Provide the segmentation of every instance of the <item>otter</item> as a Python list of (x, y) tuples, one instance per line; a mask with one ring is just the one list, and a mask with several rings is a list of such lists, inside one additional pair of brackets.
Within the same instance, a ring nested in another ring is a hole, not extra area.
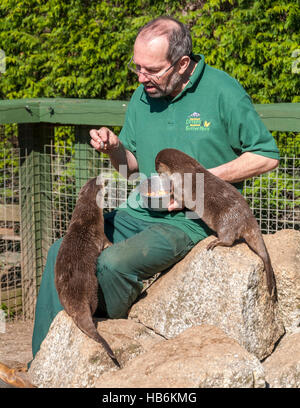
[[(160, 174), (165, 174), (171, 179), (173, 187), (173, 194), (174, 200), (180, 202), (188, 209), (196, 212), (199, 216), (217, 235), (217, 239), (213, 240), (207, 247), (207, 250), (211, 250), (219, 245), (224, 246), (232, 246), (235, 241), (243, 239), (254, 252), (262, 259), (266, 275), (267, 285), (268, 291), (272, 299), (277, 300), (277, 294), (275, 278), (269, 255), (260, 230), (258, 224), (245, 199), (234, 186), (227, 182), (222, 180), (204, 168), (200, 163), (190, 156), (176, 149), (169, 148), (160, 151), (157, 155), (155, 161), (156, 171)], [(199, 188), (196, 175), (203, 173), (203, 185), (204, 189), (203, 204), (200, 212), (196, 205), (195, 207), (197, 183)], [(184, 174), (191, 174), (192, 184), (188, 193), (188, 186), (184, 184)]]
[(99, 334), (93, 322), (92, 317), (96, 310), (98, 305), (98, 281), (96, 275), (96, 264), (97, 258), (104, 249), (112, 245), (104, 233), (104, 223), (102, 205), (99, 204), (99, 199), (103, 201), (103, 183), (97, 178), (92, 178), (81, 188), (71, 219), (70, 224), (58, 252), (55, 268), (55, 284), (60, 301), (64, 309), (71, 317), (79, 329), (91, 338), (102, 345), (115, 364), (120, 367), (119, 363), (110, 347), (103, 337)]

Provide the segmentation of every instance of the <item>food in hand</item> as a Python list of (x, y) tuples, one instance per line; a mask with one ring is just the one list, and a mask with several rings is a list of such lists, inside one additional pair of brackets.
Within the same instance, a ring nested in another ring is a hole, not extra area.
[(146, 193), (146, 196), (152, 197), (155, 196), (160, 196), (167, 195), (168, 193), (168, 192), (164, 190), (160, 190), (156, 192), (150, 192)]

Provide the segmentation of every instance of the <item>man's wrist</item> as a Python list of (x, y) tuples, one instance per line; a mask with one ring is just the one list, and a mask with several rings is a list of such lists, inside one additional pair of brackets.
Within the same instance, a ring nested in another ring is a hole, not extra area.
[(226, 180), (226, 175), (227, 171), (225, 171), (225, 169), (223, 165), (221, 166), (219, 166), (214, 168), (208, 169), (209, 172), (218, 177), (224, 180)]

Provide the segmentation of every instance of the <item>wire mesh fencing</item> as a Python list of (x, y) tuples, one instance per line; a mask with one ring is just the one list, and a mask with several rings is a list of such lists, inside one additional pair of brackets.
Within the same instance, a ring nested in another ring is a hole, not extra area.
[[(33, 152), (25, 149), (13, 148), (3, 150), (0, 171), (0, 308), (8, 318), (32, 318), (34, 314), (35, 302), (50, 245), (56, 240), (63, 237), (68, 227), (80, 188), (89, 178), (100, 175), (107, 180), (104, 211), (110, 211), (124, 203), (130, 192), (139, 181), (129, 182), (118, 174), (112, 166), (108, 157), (99, 154), (94, 150), (61, 140), (57, 144), (55, 140), (49, 144), (44, 145), (42, 152)], [(300, 220), (300, 154), (294, 152), (288, 156), (284, 154), (277, 169), (261, 176), (245, 181), (244, 194), (260, 226), (263, 233), (273, 233), (281, 229), (290, 228), (299, 230)]]
[(263, 175), (244, 181), (244, 195), (248, 202), (258, 222), (263, 233), (273, 233), (282, 229), (295, 229), (299, 230), (300, 220), (300, 177), (299, 158), (283, 156), (280, 161), (279, 167), (275, 170)]
[(19, 174), (18, 170), (20, 157), (19, 153), (19, 149), (6, 149), (1, 152), (3, 159), (0, 166), (0, 289), (0, 308), (7, 317), (11, 317), (22, 312), (22, 286), (21, 263), (21, 231), (19, 199), (20, 198), (19, 183)]

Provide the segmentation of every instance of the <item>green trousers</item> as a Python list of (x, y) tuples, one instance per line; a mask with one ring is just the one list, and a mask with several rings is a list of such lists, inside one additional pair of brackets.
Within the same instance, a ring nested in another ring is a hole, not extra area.
[[(166, 224), (145, 222), (128, 215), (125, 211), (117, 210), (105, 215), (105, 232), (110, 241), (114, 244), (103, 251), (97, 261), (97, 270), (96, 274), (99, 282), (99, 304), (98, 311), (110, 318), (125, 318), (130, 307), (142, 291), (143, 285), (142, 281), (151, 277), (157, 273), (165, 270), (184, 257), (194, 244), (188, 236), (181, 229)], [(54, 269), (57, 255), (62, 239), (53, 244), (49, 249), (45, 268), (43, 274), (36, 305), (34, 328), (32, 342), (33, 358), (38, 351), (43, 340), (46, 336), (51, 324), (57, 313), (63, 309), (58, 297), (54, 281)]]

